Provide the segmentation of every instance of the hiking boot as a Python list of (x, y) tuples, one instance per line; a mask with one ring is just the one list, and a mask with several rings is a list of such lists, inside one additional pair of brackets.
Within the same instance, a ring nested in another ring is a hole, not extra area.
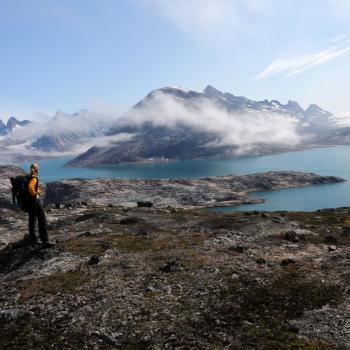
[(42, 244), (42, 248), (45, 249), (54, 247), (54, 244), (49, 242), (43, 242)]
[(29, 244), (33, 247), (35, 247), (39, 244), (37, 239), (34, 239), (30, 238), (29, 240)]

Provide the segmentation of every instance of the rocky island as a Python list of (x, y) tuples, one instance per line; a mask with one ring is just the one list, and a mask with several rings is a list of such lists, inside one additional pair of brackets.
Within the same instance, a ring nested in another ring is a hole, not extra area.
[[(57, 245), (49, 250), (30, 246), (27, 237), (27, 218), (25, 213), (11, 209), (9, 202), (2, 200), (0, 211), (0, 349), (267, 349), (350, 349), (350, 208), (321, 210), (312, 213), (286, 212), (217, 213), (194, 209), (201, 188), (204, 196), (199, 208), (229, 192), (245, 194), (253, 190), (336, 182), (342, 179), (287, 172), (188, 180), (69, 180), (47, 184), (45, 197), (50, 238)], [(16, 168), (1, 167), (2, 172), (12, 173)], [(5, 179), (2, 175), (0, 187), (6, 192)], [(182, 199), (187, 187), (190, 199)], [(168, 196), (162, 202), (161, 197), (168, 192)], [(60, 196), (52, 197), (59, 190)], [(107, 199), (103, 201), (103, 190)], [(172, 196), (180, 199), (171, 201)]]

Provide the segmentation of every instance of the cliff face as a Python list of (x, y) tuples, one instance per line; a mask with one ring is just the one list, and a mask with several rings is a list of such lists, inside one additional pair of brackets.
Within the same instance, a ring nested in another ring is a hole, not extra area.
[(221, 214), (187, 210), (98, 206), (84, 205), (65, 205), (48, 209), (49, 236), (57, 245), (50, 249), (32, 248), (23, 236), (27, 226), (26, 217), (17, 212), (1, 208), (0, 249), (0, 348), (13, 349), (223, 349), (348, 349), (350, 342), (349, 258), (350, 246), (349, 209), (327, 210), (311, 213), (245, 213)]

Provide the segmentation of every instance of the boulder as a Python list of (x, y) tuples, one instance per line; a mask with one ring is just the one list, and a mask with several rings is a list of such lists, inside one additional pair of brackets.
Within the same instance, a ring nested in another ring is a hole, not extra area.
[(284, 233), (284, 238), (289, 241), (295, 243), (299, 241), (298, 236), (297, 238), (297, 233), (293, 230), (289, 230)]
[(180, 264), (177, 258), (172, 258), (163, 265), (160, 269), (160, 271), (167, 273), (175, 272), (180, 270), (181, 268)]
[(291, 264), (295, 264), (296, 262), (292, 259), (286, 258), (288, 259), (283, 259), (281, 262), (281, 266), (287, 266)]
[(324, 240), (326, 243), (337, 243), (337, 238), (331, 235), (329, 235), (325, 237)]
[(138, 201), (137, 203), (137, 207), (153, 207), (153, 203), (149, 201)]

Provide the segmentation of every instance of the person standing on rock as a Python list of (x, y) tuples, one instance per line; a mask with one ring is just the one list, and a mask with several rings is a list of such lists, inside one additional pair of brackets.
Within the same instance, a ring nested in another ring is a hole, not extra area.
[(38, 226), (40, 239), (42, 243), (43, 248), (49, 248), (53, 246), (48, 240), (48, 235), (46, 225), (46, 216), (44, 211), (39, 200), (39, 196), (41, 191), (39, 186), (39, 182), (38, 178), (39, 170), (38, 164), (35, 163), (30, 165), (30, 173), (28, 181), (28, 186), (29, 200), (28, 204), (29, 224), (29, 237), (32, 244), (34, 245), (38, 243), (35, 233), (35, 226), (36, 218), (38, 221)]

